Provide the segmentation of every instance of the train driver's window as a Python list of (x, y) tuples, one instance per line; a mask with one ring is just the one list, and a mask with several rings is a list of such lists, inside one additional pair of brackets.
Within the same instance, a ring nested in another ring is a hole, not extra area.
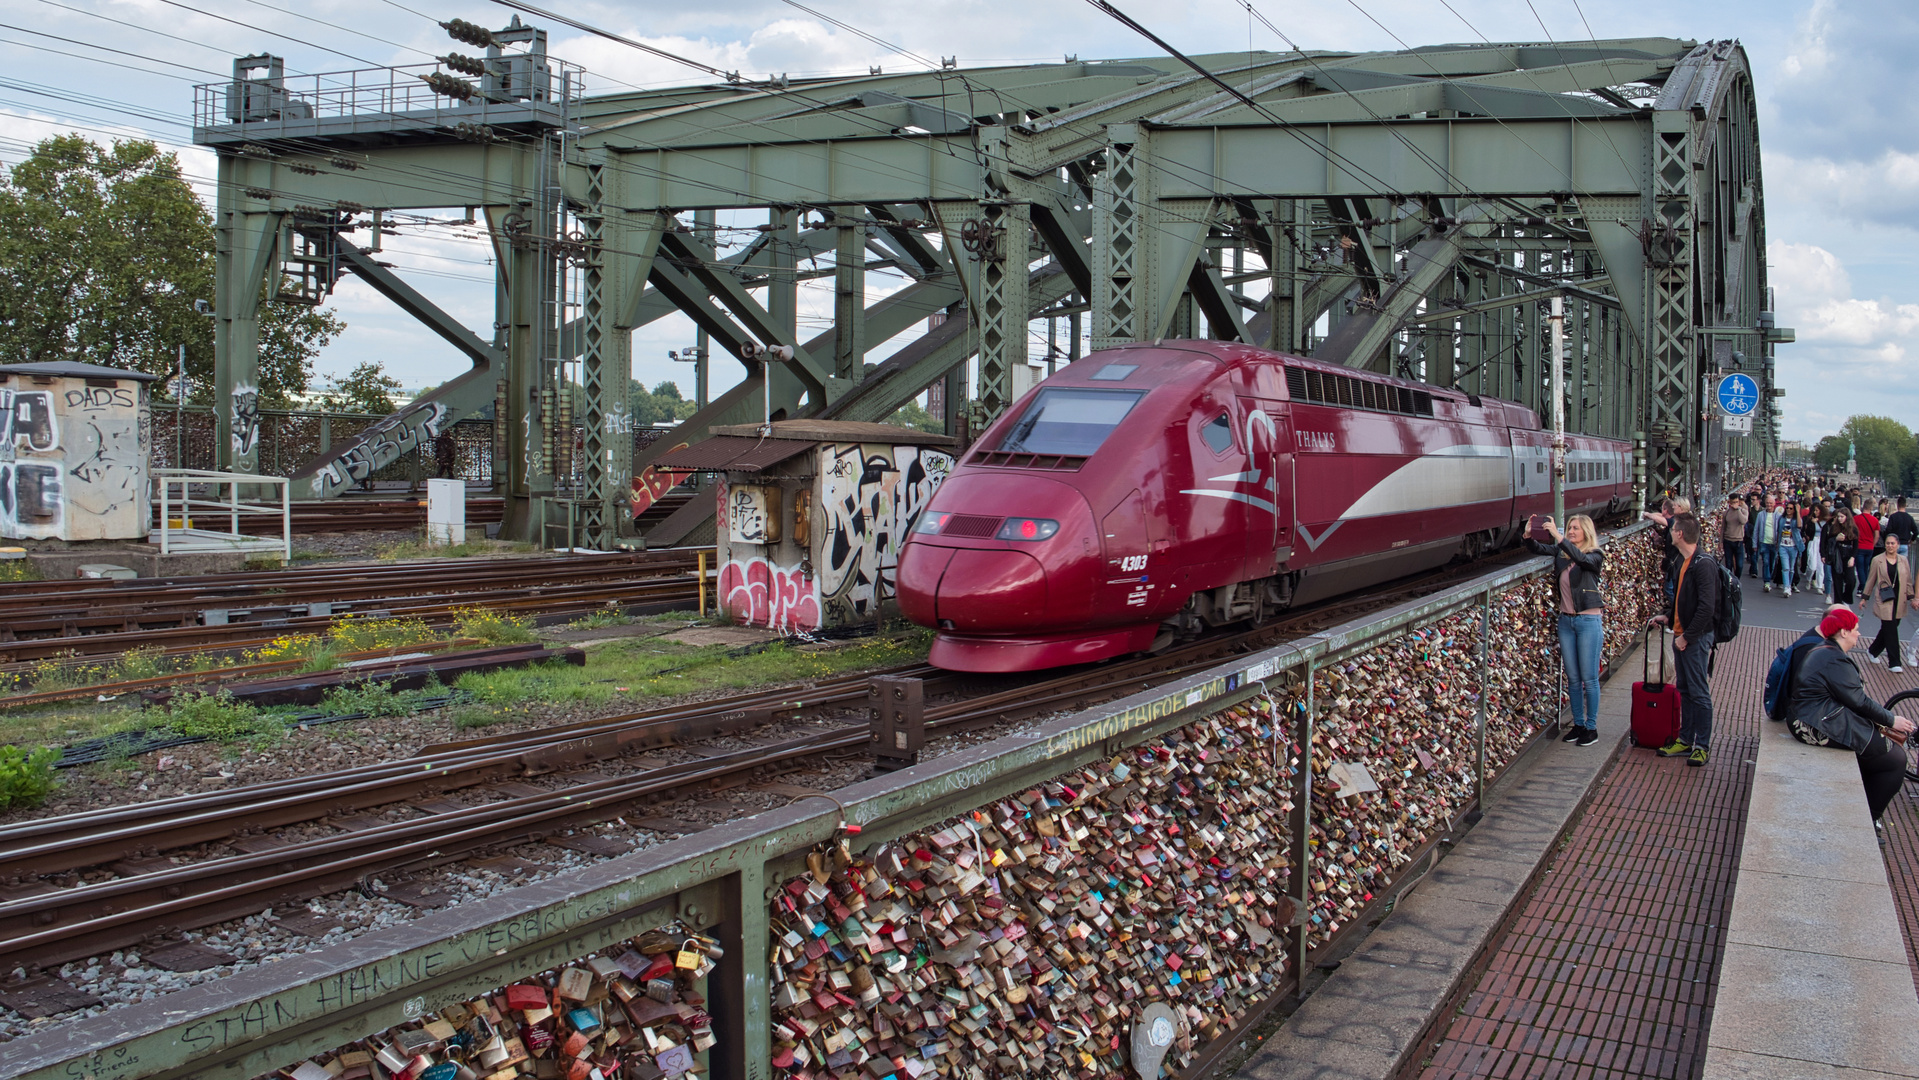
[(1000, 452), (1089, 456), (1094, 453), (1145, 392), (1050, 387), (1042, 389), (997, 448)]
[(1222, 454), (1231, 449), (1233, 442), (1232, 426), (1229, 417), (1223, 414), (1208, 423), (1200, 430), (1201, 437), (1216, 454)]

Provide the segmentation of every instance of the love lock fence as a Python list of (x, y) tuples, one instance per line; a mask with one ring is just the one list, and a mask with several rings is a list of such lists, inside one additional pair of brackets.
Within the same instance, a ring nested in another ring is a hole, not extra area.
[[(911, 1080), (922, 1075), (1052, 1074), (1158, 1068), (1194, 1080), (1301, 982), (1298, 975), (1416, 882), (1471, 823), (1496, 779), (1556, 728), (1563, 700), (1548, 562), (1534, 560), (1116, 702), (875, 776), (864, 782), (286, 960), (19, 1040), (6, 1047), (9, 1075), (42, 1078), (248, 1078), (280, 1071), (301, 1080), (388, 1074), (429, 1077), (679, 1077)], [(1606, 652), (1616, 663), (1657, 603), (1660, 573), (1657, 537), (1637, 527), (1614, 535), (1607, 545)]]

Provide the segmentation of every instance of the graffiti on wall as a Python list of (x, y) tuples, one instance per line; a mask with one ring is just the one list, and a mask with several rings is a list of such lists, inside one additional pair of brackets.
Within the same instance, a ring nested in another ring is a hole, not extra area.
[(359, 483), (400, 457), (428, 445), (452, 424), (453, 418), (449, 409), (439, 401), (417, 403), (397, 412), (365, 430), (356, 440), (314, 473), (310, 480), (313, 497), (331, 496)]
[(718, 596), (723, 607), (735, 622), (787, 632), (818, 630), (822, 624), (822, 611), (816, 579), (799, 566), (782, 567), (765, 558), (731, 559), (721, 567), (718, 582)]
[(64, 487), (62, 471), (58, 463), (20, 456), (52, 454), (59, 450), (59, 423), (55, 411), (55, 397), (51, 392), (0, 390), (0, 487), (0, 535), (16, 539), (43, 539), (58, 536), (64, 523)]
[(145, 426), (149, 421), (145, 388), (87, 386), (64, 392), (65, 419), (71, 434), (66, 451), (68, 523), (65, 534), (68, 539), (92, 539), (145, 537), (150, 513)]
[(100, 540), (145, 537), (148, 527), (147, 446), (150, 405), (144, 388), (113, 385), (82, 385), (70, 380), (66, 388), (52, 391), (0, 390), (0, 535), (18, 539)]
[(953, 468), (954, 458), (947, 452), (932, 448), (878, 444), (834, 444), (823, 447), (821, 486), (825, 526), (819, 567), (821, 600), (830, 621), (837, 624), (871, 616), (878, 606), (893, 597), (900, 548), (914, 519)]
[(257, 387), (246, 383), (236, 383), (231, 394), (231, 442), (233, 455), (236, 460), (254, 455), (258, 447), (260, 418)]
[[(660, 469), (649, 464), (631, 479), (632, 494), (631, 499), (632, 514), (636, 519), (681, 481), (694, 474)], [(682, 441), (668, 449), (665, 453), (673, 453), (688, 446), (688, 442)]]

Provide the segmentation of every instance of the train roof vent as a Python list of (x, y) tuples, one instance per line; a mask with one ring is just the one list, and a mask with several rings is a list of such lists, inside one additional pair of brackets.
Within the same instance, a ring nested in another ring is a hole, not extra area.
[(1477, 394), (1467, 393), (1467, 400), (1468, 404), (1474, 407), (1482, 407), (1482, 402), (1480, 398)]
[(1092, 381), (1123, 381), (1138, 369), (1138, 365), (1111, 363), (1103, 366), (1089, 377)]
[(940, 535), (950, 537), (979, 538), (992, 537), (998, 532), (1002, 519), (998, 517), (956, 514), (941, 525)]
[(1287, 367), (1285, 371), (1288, 393), (1292, 399), (1302, 401), (1307, 400), (1307, 385), (1305, 373), (1297, 368)]
[(981, 451), (969, 460), (967, 464), (993, 467), (1035, 469), (1062, 471), (1075, 471), (1081, 468), (1087, 460), (1085, 456), (996, 451)]
[(1414, 405), (1414, 414), (1429, 417), (1434, 415), (1433, 400), (1429, 393), (1422, 391), (1413, 391)]

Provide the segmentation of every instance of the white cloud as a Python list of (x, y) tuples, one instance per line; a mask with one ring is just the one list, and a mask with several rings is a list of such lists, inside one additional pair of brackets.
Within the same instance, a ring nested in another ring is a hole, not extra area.
[(1777, 383), (1788, 391), (1783, 404), (1785, 437), (1812, 441), (1832, 432), (1849, 416), (1864, 412), (1908, 418), (1919, 412), (1919, 371), (1911, 360), (1919, 350), (1919, 303), (1905, 303), (1889, 298), (1855, 297), (1851, 277), (1841, 259), (1829, 250), (1812, 244), (1775, 242), (1768, 249), (1770, 280), (1777, 294), (1779, 324), (1795, 329), (1797, 343), (1779, 347)]
[(1886, 148), (1871, 160), (1836, 159), (1828, 157), (1800, 158), (1776, 151), (1766, 157), (1767, 194), (1803, 205), (1822, 207), (1832, 216), (1859, 223), (1919, 228), (1919, 154)]

